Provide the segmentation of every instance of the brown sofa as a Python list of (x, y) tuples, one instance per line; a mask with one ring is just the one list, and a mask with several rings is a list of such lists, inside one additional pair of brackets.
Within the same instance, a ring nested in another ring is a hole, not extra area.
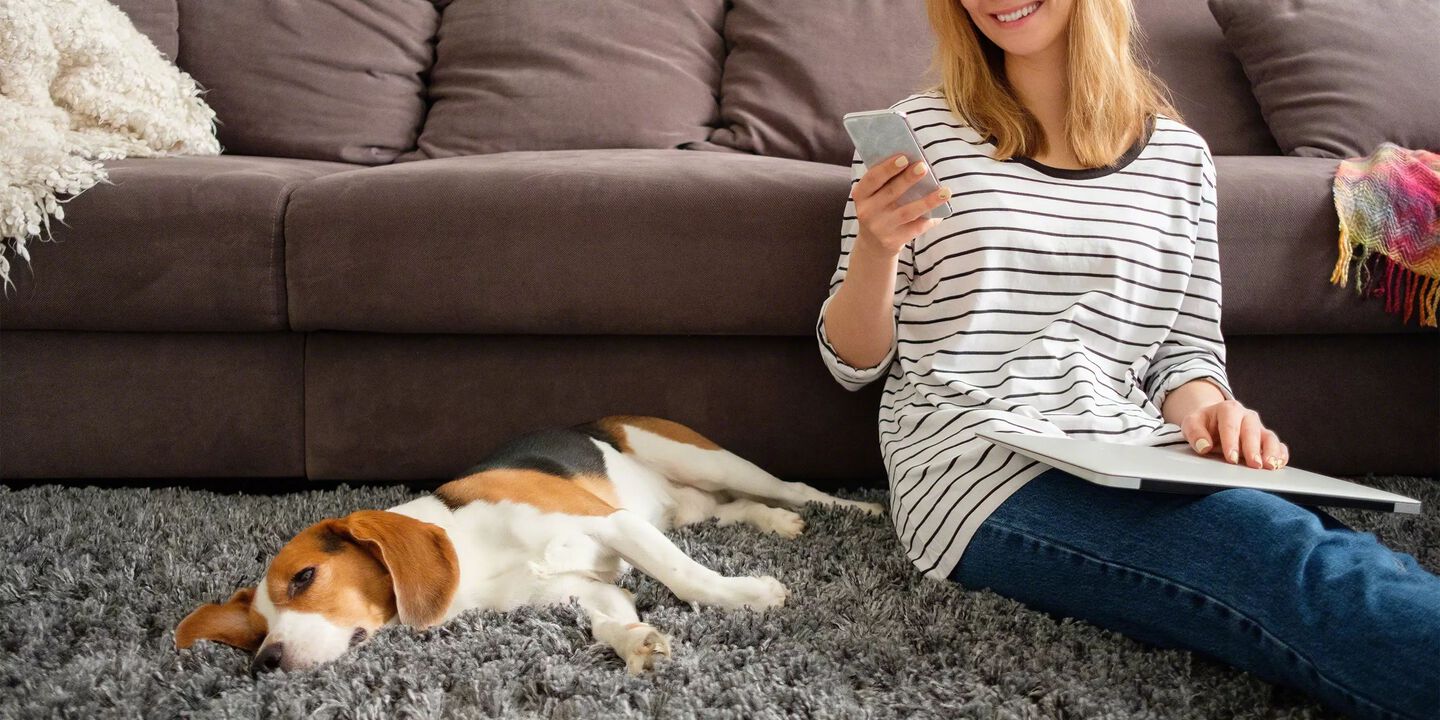
[[(74, 199), (52, 243), (33, 245), (34, 265), (0, 304), (0, 470), (3, 478), (250, 477), (374, 480), (442, 479), (515, 432), (615, 413), (658, 414), (686, 422), (781, 475), (828, 485), (883, 483), (874, 427), (878, 388), (851, 395), (831, 381), (816, 352), (812, 326), (834, 265), (851, 155), (838, 115), (888, 105), (921, 85), (930, 46), (921, 4), (679, 0), (669, 3), (502, 3), (485, 0), (294, 3), (121, 0), (136, 25), (209, 90), (227, 155), (110, 162), (111, 181)], [(1290, 444), (1295, 466), (1337, 474), (1440, 474), (1440, 339), (1327, 282), (1338, 251), (1330, 183), (1337, 161), (1280, 156), (1239, 66), (1203, 3), (1192, 0), (1137, 2), (1152, 64), (1218, 158), (1225, 333), (1233, 388)]]

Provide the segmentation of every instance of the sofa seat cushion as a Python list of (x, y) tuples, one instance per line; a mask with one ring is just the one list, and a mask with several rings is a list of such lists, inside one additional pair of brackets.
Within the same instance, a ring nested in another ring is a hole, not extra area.
[[(292, 323), (296, 329), (497, 334), (726, 334), (809, 335), (834, 268), (849, 171), (841, 166), (740, 154), (652, 150), (593, 150), (513, 153), (422, 161), (317, 178), (293, 193), (286, 224), (287, 277)], [(1328, 283), (1338, 252), (1338, 230), (1330, 189), (1336, 161), (1278, 156), (1218, 157), (1224, 332), (1234, 334), (1412, 332), (1383, 311), (1383, 304)]]
[(673, 150), (610, 149), (504, 153), (418, 161), (321, 178), (300, 188), (292, 198), (286, 223), (287, 274), (293, 326), (297, 329), (456, 333), (804, 334), (812, 325), (838, 254), (840, 225), (849, 179), (849, 168), (744, 154)]
[(292, 190), (310, 179), (356, 166), (327, 162), (232, 156), (121, 160), (106, 163), (111, 182), (98, 185), (66, 203), (64, 223), (53, 222), (54, 242), (31, 243), (32, 264), (11, 273), (16, 285), (0, 303), (0, 321), (6, 329), (133, 331), (277, 330), (287, 327), (281, 246), (283, 210)]
[(1332, 197), (1332, 183), (1338, 160), (1277, 156), (1215, 157), (1218, 180), (1219, 231), (1223, 297), (1222, 329), (1226, 334), (1403, 333), (1423, 331), (1417, 324), (1403, 325), (1398, 319), (1383, 312), (1384, 301), (1356, 296), (1353, 280), (1344, 288), (1329, 282), (1338, 256), (1338, 219)]

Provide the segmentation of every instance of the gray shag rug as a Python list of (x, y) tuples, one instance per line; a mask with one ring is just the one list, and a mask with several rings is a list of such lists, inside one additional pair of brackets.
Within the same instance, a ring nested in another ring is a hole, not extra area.
[[(238, 587), (254, 584), (272, 555), (292, 534), (322, 517), (394, 505), (416, 493), (400, 486), (322, 489), (283, 495), (244, 495), (175, 488), (125, 489), (37, 486), (0, 493), (0, 717), (232, 717), (409, 718), (471, 717), (884, 718), (894, 717), (1059, 718), (1313, 718), (1330, 716), (1302, 696), (1185, 652), (1150, 648), (1084, 623), (1047, 616), (996, 595), (923, 579), (904, 560), (886, 519), (808, 507), (806, 533), (792, 542), (741, 527), (693, 526), (674, 532), (675, 541), (700, 562), (728, 574), (774, 574), (793, 592), (786, 607), (762, 613), (689, 608), (652, 580), (634, 573), (627, 579), (644, 619), (673, 636), (674, 657), (651, 674), (631, 678), (609, 648), (592, 641), (584, 614), (575, 605), (525, 609), (512, 613), (470, 612), (447, 625), (422, 632), (393, 628), (333, 664), (314, 670), (249, 677), (245, 653), (205, 641), (184, 652), (173, 648), (173, 627), (195, 605), (222, 600)], [(1440, 484), (1417, 478), (1369, 477), (1367, 483), (1421, 497), (1429, 506), (1422, 517), (1341, 511), (1336, 515), (1440, 571)]]

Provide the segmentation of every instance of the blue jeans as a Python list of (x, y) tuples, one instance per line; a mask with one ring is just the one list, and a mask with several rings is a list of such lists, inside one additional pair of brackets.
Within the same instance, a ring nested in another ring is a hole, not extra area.
[(1296, 687), (1333, 709), (1358, 718), (1440, 719), (1440, 579), (1421, 568), (1411, 556), (1385, 548), (1369, 533), (1356, 532), (1321, 511), (1308, 509), (1258, 490), (1229, 490), (1202, 497), (1104, 488), (1054, 468), (1037, 477), (1003, 503), (979, 529), (950, 578), (968, 589), (988, 588), (1038, 610), (1081, 619), (1157, 646), (1181, 648), (1205, 654), (1271, 682)]

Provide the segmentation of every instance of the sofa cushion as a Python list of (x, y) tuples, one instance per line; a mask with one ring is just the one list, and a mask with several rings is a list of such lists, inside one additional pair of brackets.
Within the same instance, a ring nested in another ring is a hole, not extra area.
[[(595, 150), (510, 153), (420, 162), (321, 177), (298, 188), (291, 199), (286, 224), (287, 278), (292, 324), (296, 329), (499, 334), (810, 334), (835, 263), (849, 170), (838, 166), (741, 154), (646, 150)], [(1218, 157), (1222, 273), (1225, 290), (1224, 330), (1229, 334), (1407, 332), (1376, 304), (1328, 282), (1337, 254), (1337, 220), (1329, 194), (1335, 161), (1277, 156)]]
[(321, 178), (298, 189), (291, 201), (286, 224), (287, 277), (294, 328), (446, 333), (804, 333), (811, 327), (836, 259), (849, 168), (740, 154), (671, 150), (574, 150), (508, 153), (408, 163)]
[(508, 151), (586, 148), (674, 148), (705, 139), (717, 115), (716, 98), (724, 49), (720, 36), (725, 0), (553, 0), (523, 2), (484, 0), (453, 0), (444, 10), (436, 48), (437, 58), (430, 85), (431, 106), (419, 143), (422, 155), (432, 158)]
[(854, 149), (841, 123), (844, 113), (885, 108), (926, 85), (926, 71), (934, 39), (922, 3), (896, 3), (883, 0), (830, 0), (826, 2), (774, 2), (770, 0), (735, 0), (725, 19), (724, 33), (727, 49), (721, 91), (721, 123), (710, 138), (718, 146), (772, 156), (849, 165)]
[(1279, 3), (1268, 0), (1210, 0), (1209, 6), (1250, 80), (1269, 128), (1285, 152), (1301, 156), (1343, 158), (1370, 155), (1382, 142), (1440, 151), (1440, 57), (1436, 46), (1440, 33), (1440, 4), (1432, 0), (1386, 0), (1356, 3), (1351, 0), (1311, 0)]
[(163, 55), (172, 61), (177, 57), (179, 41), (178, 36), (179, 14), (176, 0), (113, 0), (114, 4), (124, 12), (138, 30), (152, 41)]
[(1216, 158), (1223, 299), (1222, 328), (1226, 334), (1265, 334), (1422, 332), (1419, 325), (1404, 326), (1398, 319), (1383, 312), (1384, 302), (1357, 296), (1353, 283), (1343, 288), (1329, 281), (1338, 256), (1338, 220), (1331, 193), (1337, 160), (1280, 156), (1237, 156)]
[(1141, 44), (1152, 70), (1164, 82), (1185, 122), (1203, 136), (1215, 155), (1257, 155), (1278, 154), (1278, 148), (1267, 127), (1240, 63), (1229, 47), (1221, 30), (1203, 2), (1195, 0), (1143, 0), (1134, 4), (1141, 35)]
[(287, 327), (281, 244), (283, 211), (291, 190), (309, 179), (357, 166), (302, 160), (223, 156), (120, 160), (106, 163), (111, 179), (67, 202), (64, 223), (52, 223), (55, 242), (32, 243), (33, 265), (11, 274), (17, 287), (0, 300), (0, 316), (6, 329), (178, 331), (215, 330), (273, 330)]
[(220, 123), (217, 135), (229, 153), (342, 161), (363, 164), (383, 164), (414, 148), (425, 111), (423, 76), (433, 61), (432, 43), (439, 15), (431, 0), (389, 0), (377, 3), (359, 0), (180, 0), (180, 66), (208, 89), (205, 99), (216, 110)]

